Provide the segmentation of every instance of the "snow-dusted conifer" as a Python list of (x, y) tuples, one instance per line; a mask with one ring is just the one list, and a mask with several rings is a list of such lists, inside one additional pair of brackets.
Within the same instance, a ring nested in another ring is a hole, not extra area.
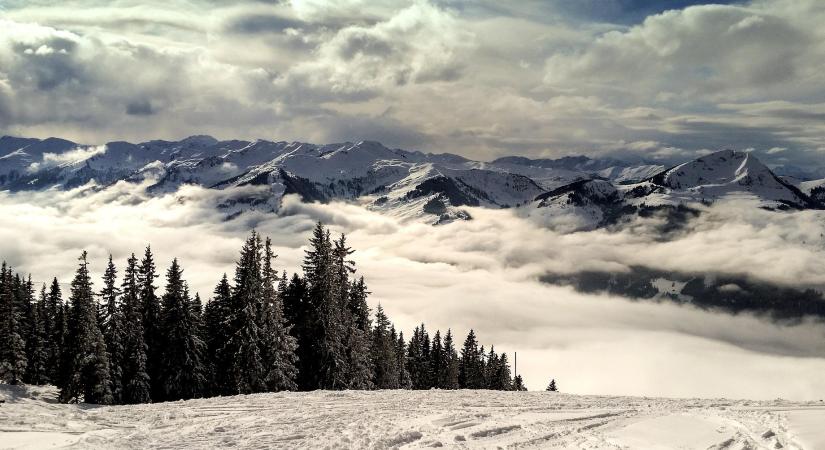
[(207, 364), (209, 392), (214, 395), (231, 392), (231, 384), (228, 372), (225, 368), (229, 365), (229, 356), (225, 347), (228, 340), (229, 322), (231, 315), (230, 305), (231, 301), (231, 290), (227, 275), (224, 273), (222, 278), (214, 290), (212, 300), (207, 303), (204, 312), (205, 343), (207, 350)]
[(167, 272), (167, 284), (162, 299), (162, 310), (161, 331), (164, 338), (164, 344), (161, 356), (161, 376), (164, 400), (188, 399), (203, 396), (206, 385), (206, 380), (203, 360), (204, 344), (199, 338), (187, 286), (182, 278), (183, 270), (175, 258)]
[(461, 352), (461, 356), (459, 364), (459, 384), (460, 388), (469, 389), (480, 389), (484, 387), (484, 384), (480, 354), (474, 330), (470, 329)]
[(27, 379), (28, 383), (40, 385), (50, 383), (47, 367), (48, 357), (48, 336), (46, 330), (46, 305), (47, 301), (46, 288), (44, 284), (41, 289), (40, 296), (37, 302), (32, 305), (30, 318), (31, 318), (30, 328), (28, 337), (26, 341), (27, 347)]
[(345, 329), (344, 316), (345, 310), (340, 303), (338, 296), (340, 286), (336, 285), (334, 257), (332, 243), (328, 232), (319, 221), (314, 230), (310, 242), (310, 249), (305, 252), (303, 267), (306, 282), (309, 318), (309, 331), (311, 335), (312, 346), (308, 355), (308, 365), (301, 367), (309, 370), (309, 387), (321, 389), (344, 389), (347, 385), (347, 361), (345, 349)]
[(64, 373), (61, 369), (61, 354), (66, 336), (67, 332), (67, 325), (61, 291), (57, 278), (53, 278), (47, 295), (46, 316), (46, 325), (48, 338), (47, 345), (47, 362), (46, 366), (49, 377), (52, 383), (59, 387), (63, 387)]
[(123, 322), (123, 347), (124, 357), (122, 363), (122, 402), (127, 404), (148, 403), (151, 399), (151, 390), (150, 379), (147, 369), (147, 361), (145, 337), (143, 326), (143, 310), (140, 298), (140, 285), (138, 277), (138, 262), (136, 257), (133, 253), (127, 261), (121, 288), (122, 295), (121, 303)]
[(124, 321), (122, 315), (122, 309), (118, 303), (120, 291), (116, 284), (117, 280), (117, 271), (111, 255), (109, 255), (109, 260), (103, 278), (103, 287), (101, 294), (103, 304), (102, 311), (102, 331), (106, 344), (109, 360), (112, 397), (113, 403), (121, 403), (123, 396), (123, 365), (125, 356), (124, 349)]
[(349, 389), (370, 389), (374, 388), (373, 379), (373, 366), (370, 352), (371, 334), (370, 312), (366, 300), (368, 294), (364, 278), (360, 277), (357, 281), (353, 281), (349, 289), (348, 310), (351, 321), (347, 331), (347, 337), (346, 348), (348, 360), (347, 365), (348, 369)]
[(230, 373), (229, 392), (233, 394), (247, 394), (265, 390), (264, 367), (263, 355), (261, 350), (262, 334), (259, 324), (259, 317), (261, 293), (261, 240), (254, 230), (242, 248), (240, 258), (237, 262), (231, 301), (231, 313), (229, 322), (228, 339), (225, 350), (229, 360), (227, 369)]
[(445, 360), (441, 377), (443, 380), (443, 389), (459, 389), (459, 360), (450, 328), (448, 330), (443, 341), (443, 350)]
[(20, 314), (15, 301), (15, 284), (11, 268), (7, 268), (4, 261), (0, 273), (0, 379), (9, 384), (17, 384), (23, 382), (27, 366), (26, 351), (20, 319)]
[[(263, 276), (263, 287), (262, 291), (265, 331), (264, 339), (265, 381), (268, 390), (277, 391), (297, 389), (296, 379), (297, 375), (296, 356), (297, 341), (290, 333), (290, 328), (284, 316), (283, 299), (281, 293), (276, 290), (275, 284), (279, 279), (272, 266), (272, 260), (276, 257), (272, 250), (271, 241), (268, 237), (265, 241), (262, 272)], [(280, 280), (281, 289), (286, 290), (286, 282), (285, 277)]]
[(373, 369), (373, 383), (375, 388), (380, 389), (395, 389), (399, 387), (398, 360), (396, 353), (396, 337), (391, 334), (390, 323), (381, 304), (379, 304), (376, 310), (375, 317), (375, 325), (372, 332), (372, 341), (370, 349)]
[(163, 384), (160, 379), (161, 365), (160, 360), (163, 349), (163, 337), (161, 333), (160, 314), (160, 301), (156, 293), (157, 287), (153, 284), (158, 276), (153, 254), (151, 250), (151, 246), (147, 246), (138, 269), (138, 277), (139, 293), (142, 315), (142, 323), (144, 334), (144, 341), (146, 345), (146, 366), (150, 381), (151, 390), (153, 398), (159, 398), (163, 396)]
[(71, 355), (67, 383), (61, 391), (61, 399), (65, 402), (79, 402), (81, 398), (87, 403), (108, 404), (112, 402), (108, 357), (104, 340), (97, 321), (97, 309), (88, 268), (87, 254), (84, 250), (79, 259), (80, 263), (71, 286), (69, 326), (68, 342), (66, 346)]
[[(396, 354), (399, 380), (398, 384), (398, 388), (403, 389), (412, 389), (413, 386), (410, 374), (407, 365), (406, 346), (403, 332), (399, 332), (396, 344)], [(391, 336), (395, 335), (394, 325), (391, 329)]]

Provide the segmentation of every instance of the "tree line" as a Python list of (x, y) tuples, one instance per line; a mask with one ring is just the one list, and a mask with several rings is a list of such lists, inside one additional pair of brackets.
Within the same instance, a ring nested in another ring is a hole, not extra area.
[(276, 273), (271, 240), (253, 231), (241, 249), (232, 280), (224, 273), (205, 306), (197, 293), (192, 297), (179, 261), (174, 259), (166, 272), (162, 293), (155, 282), (159, 277), (151, 247), (147, 247), (140, 260), (134, 253), (127, 259), (121, 278), (110, 255), (99, 292), (94, 290), (86, 252), (82, 252), (66, 303), (57, 278), (36, 293), (30, 275), (25, 279), (3, 263), (0, 273), (0, 379), (8, 383), (53, 384), (60, 388), (60, 401), (105, 404), (132, 404), (214, 396), (290, 390), (341, 389), (476, 389), (525, 390), (521, 376), (512, 377), (507, 355), (480, 346), (472, 329), (458, 351), (451, 331), (430, 333), (422, 323), (407, 341), (390, 320), (379, 303), (374, 315), (366, 303), (370, 293), (363, 277), (358, 276), (344, 235), (333, 241), (328, 230), (319, 222), (314, 230), (302, 266), (302, 274)]

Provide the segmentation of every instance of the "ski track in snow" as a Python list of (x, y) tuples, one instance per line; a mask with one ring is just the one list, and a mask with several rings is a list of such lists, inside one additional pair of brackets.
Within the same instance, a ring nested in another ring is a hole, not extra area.
[(0, 386), (0, 397), (7, 400), (0, 407), (0, 448), (250, 448), (416, 448), (439, 447), (457, 448), (666, 449), (825, 449), (825, 402), (817, 402), (675, 399), (628, 397), (583, 396), (541, 392), (455, 391), (329, 391), (272, 393), (131, 406), (66, 405), (55, 403), (55, 388)]

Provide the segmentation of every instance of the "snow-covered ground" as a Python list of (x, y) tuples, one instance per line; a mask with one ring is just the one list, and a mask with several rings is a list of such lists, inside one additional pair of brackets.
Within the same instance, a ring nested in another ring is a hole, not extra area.
[(47, 387), (12, 387), (0, 385), (0, 397), (7, 400), (0, 407), (0, 448), (207, 448), (226, 447), (249, 448), (416, 448), (427, 447), (486, 448), (510, 447), (519, 448), (760, 449), (825, 449), (825, 402), (816, 402), (674, 399), (627, 397), (578, 396), (545, 392), (453, 391), (407, 391), (276, 393), (132, 406), (65, 405), (54, 402), (55, 389)]

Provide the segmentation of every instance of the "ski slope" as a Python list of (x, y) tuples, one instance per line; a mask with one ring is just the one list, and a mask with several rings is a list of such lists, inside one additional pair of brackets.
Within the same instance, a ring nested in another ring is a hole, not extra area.
[(54, 387), (13, 387), (0, 385), (0, 397), (7, 400), (0, 407), (0, 448), (239, 448), (530, 448), (601, 449), (639, 448), (644, 449), (825, 449), (825, 402), (812, 402), (675, 399), (624, 397), (582, 396), (544, 392), (453, 391), (320, 391), (304, 393), (273, 393), (132, 406), (65, 405), (56, 403)]

